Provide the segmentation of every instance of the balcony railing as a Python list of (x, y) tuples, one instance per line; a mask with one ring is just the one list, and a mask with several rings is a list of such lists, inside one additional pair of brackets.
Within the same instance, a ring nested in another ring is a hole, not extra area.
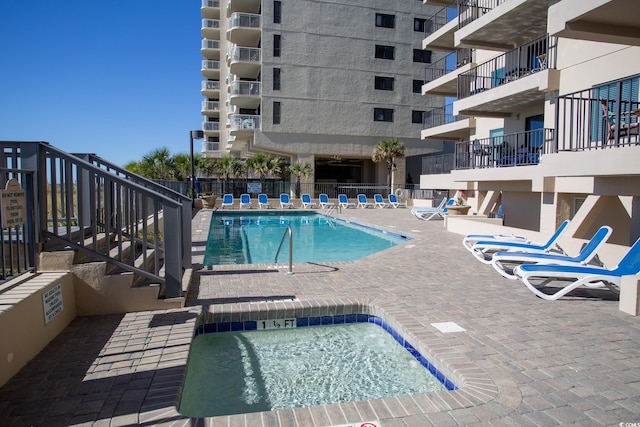
[(236, 80), (230, 83), (230, 95), (240, 95), (259, 96), (261, 93), (261, 82), (247, 81)]
[(578, 151), (609, 147), (620, 147), (640, 143), (639, 129), (640, 125), (640, 104), (638, 97), (640, 75), (635, 75), (588, 89), (557, 97), (556, 108), (556, 146), (558, 151)]
[(454, 71), (461, 66), (471, 62), (472, 58), (472, 49), (457, 49), (456, 51), (448, 54), (444, 57), (431, 64), (425, 68), (425, 83), (433, 81), (449, 73)]
[(556, 67), (556, 49), (557, 39), (547, 35), (518, 47), (504, 54), (491, 59), (458, 76), (458, 98), (461, 99), (511, 82), (527, 76), (544, 69)]
[(220, 41), (218, 40), (203, 39), (201, 48), (204, 49), (220, 49)]
[(202, 0), (201, 7), (221, 8), (220, 7), (220, 0)]
[(450, 173), (454, 166), (454, 154), (431, 155), (422, 157), (422, 171), (421, 171), (423, 175), (446, 174)]
[(220, 90), (220, 82), (218, 81), (204, 80), (202, 82), (202, 90)]
[(230, 128), (232, 131), (237, 130), (254, 130), (260, 128), (260, 115), (242, 115), (236, 114), (231, 117), (231, 124)]
[(220, 61), (204, 60), (202, 62), (202, 69), (211, 70), (220, 70)]
[(206, 131), (219, 131), (220, 125), (219, 127), (219, 122), (216, 122), (206, 121), (204, 122), (203, 123), (203, 130)]
[(528, 131), (500, 136), (456, 143), (454, 169), (473, 169), (531, 165), (538, 164), (542, 155), (554, 151), (554, 129), (537, 129)]
[(474, 21), (498, 6), (508, 0), (462, 0), (458, 2), (458, 28), (462, 28), (468, 24)]
[(427, 111), (423, 115), (423, 128), (427, 129), (452, 123), (471, 117), (464, 115), (453, 115), (453, 103), (444, 106)]
[(258, 48), (234, 46), (229, 50), (228, 55), (230, 61), (235, 62), (249, 62), (260, 63), (261, 59), (261, 50), (262, 49)]
[(202, 104), (202, 110), (207, 111), (213, 111), (221, 109), (220, 108), (219, 104), (220, 105), (218, 101), (203, 101)]
[(245, 28), (261, 29), (261, 15), (255, 14), (251, 14), (234, 12), (231, 16), (228, 23), (228, 29)]
[(219, 20), (207, 19), (203, 19), (202, 22), (202, 28), (217, 29), (221, 28), (220, 27), (220, 22)]
[(425, 21), (425, 36), (428, 36), (441, 28), (449, 22), (456, 18), (457, 8), (457, 0), (454, 0)]

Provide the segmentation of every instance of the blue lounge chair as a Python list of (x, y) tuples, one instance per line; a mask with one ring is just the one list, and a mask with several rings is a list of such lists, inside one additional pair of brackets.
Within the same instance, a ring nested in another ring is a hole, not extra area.
[(245, 193), (246, 194), (241, 194), (240, 201), (240, 208), (249, 208), (249, 210), (252, 206), (251, 200), (250, 199), (250, 195)]
[(225, 194), (223, 197), (222, 203), (221, 205), (221, 209), (223, 209), (226, 207), (233, 208), (234, 203), (234, 199), (232, 194)]
[(346, 209), (352, 207), (350, 208), (354, 208), (356, 207), (355, 203), (349, 201), (346, 195), (347, 194), (339, 194), (338, 196), (338, 200), (339, 204), (341, 207)]
[(381, 194), (374, 194), (374, 203), (376, 207), (384, 208), (391, 207), (391, 206), (389, 203), (385, 202)]
[(316, 203), (312, 201), (310, 195), (305, 193), (301, 195), (301, 199), (302, 207), (305, 209), (318, 207)]
[(282, 193), (280, 196), (280, 206), (282, 209), (289, 208), (294, 208), (294, 205), (290, 201), (289, 195), (286, 193)]
[(493, 253), (503, 251), (509, 251), (535, 253), (546, 253), (554, 251), (564, 255), (564, 251), (556, 244), (566, 230), (569, 224), (569, 220), (565, 220), (547, 242), (541, 245), (537, 244), (530, 244), (510, 241), (488, 240), (481, 240), (474, 243), (471, 253), (479, 260), (486, 264), (490, 264)]
[(444, 216), (447, 212), (446, 206), (454, 203), (454, 199), (450, 199), (447, 203), (447, 197), (445, 197), (437, 207), (421, 207), (413, 208), (411, 212), (415, 216), (419, 219), (428, 221), (434, 218), (444, 218)]
[(493, 254), (491, 264), (501, 275), (509, 279), (516, 280), (517, 278), (513, 272), (517, 265), (529, 264), (568, 265), (586, 265), (597, 255), (597, 251), (605, 244), (612, 232), (611, 226), (603, 226), (596, 232), (592, 238), (582, 249), (578, 255), (574, 257), (545, 253), (507, 252), (497, 252)]
[(319, 195), (319, 199), (320, 207), (324, 209), (326, 208), (335, 206), (336, 205), (332, 202), (330, 202), (327, 194), (326, 194), (323, 193)]
[(268, 198), (266, 194), (262, 193), (258, 195), (258, 201), (259, 209), (267, 208), (271, 208), (272, 206), (268, 200)]
[(357, 207), (362, 208), (369, 208), (369, 207), (373, 208), (374, 204), (368, 201), (366, 195), (364, 194), (358, 194), (357, 197), (358, 203)]
[(394, 208), (402, 207), (404, 208), (408, 207), (406, 202), (401, 202), (398, 200), (396, 195), (392, 193), (388, 195), (388, 200), (390, 205)]
[[(619, 288), (622, 276), (635, 275), (640, 274), (640, 239), (638, 239), (614, 269), (607, 269), (602, 267), (549, 265), (539, 264), (527, 264), (516, 267), (514, 273), (535, 295), (547, 300), (556, 300), (582, 285), (591, 288), (606, 287), (615, 292), (618, 290), (615, 286)], [(559, 290), (550, 294), (541, 291), (543, 287), (555, 281), (560, 281), (564, 284)], [(566, 285), (568, 279), (570, 283)]]

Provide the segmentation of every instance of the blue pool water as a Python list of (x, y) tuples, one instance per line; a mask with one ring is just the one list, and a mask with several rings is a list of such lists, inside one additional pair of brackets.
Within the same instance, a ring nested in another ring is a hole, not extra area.
[[(262, 213), (214, 213), (212, 217), (203, 265), (241, 264), (257, 264), (274, 263), (275, 255), (288, 225), (292, 228), (293, 240), (293, 262), (318, 262), (353, 261), (392, 247), (408, 239), (404, 236), (383, 232), (321, 215), (302, 212), (285, 214), (278, 212)], [(278, 262), (287, 262), (289, 257), (289, 245), (287, 237), (278, 257)]]

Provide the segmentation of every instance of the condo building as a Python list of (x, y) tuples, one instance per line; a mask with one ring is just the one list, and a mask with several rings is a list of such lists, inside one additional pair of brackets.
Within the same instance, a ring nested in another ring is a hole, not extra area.
[[(404, 141), (406, 158), (442, 151), (444, 142), (437, 140), (425, 141), (421, 139), (424, 112), (443, 105), (445, 98), (422, 96), (425, 66), (439, 60), (444, 54), (421, 47), (427, 18), (440, 8), (419, 1), (355, 0), (202, 0), (202, 106), (204, 139), (202, 149), (204, 155), (215, 158), (228, 154), (242, 159), (261, 151), (284, 158), (290, 165), (298, 161), (312, 164), (314, 172), (307, 182), (373, 183), (387, 181), (387, 166), (371, 162), (372, 150), (382, 139), (394, 137)], [(403, 161), (395, 175), (397, 183), (403, 183), (407, 175)]]
[[(446, 189), (471, 207), (466, 218), (449, 218), (447, 227), (465, 233), (465, 225), (476, 232), (484, 225), (497, 221), (504, 226), (538, 231), (550, 235), (564, 219), (571, 219), (569, 236), (588, 240), (600, 225), (609, 225), (614, 229), (609, 244), (628, 246), (640, 237), (640, 141), (638, 133), (640, 106), (638, 87), (640, 76), (640, 22), (632, 11), (638, 9), (635, 0), (481, 0), (468, 1), (425, 0), (425, 4), (441, 8), (427, 19), (434, 24), (427, 27), (422, 48), (444, 54), (443, 58), (428, 65), (423, 90), (424, 96), (442, 96), (446, 103), (426, 112), (422, 138), (451, 141), (452, 152), (424, 156), (419, 186), (424, 189)], [(433, 166), (446, 164), (445, 170)]]

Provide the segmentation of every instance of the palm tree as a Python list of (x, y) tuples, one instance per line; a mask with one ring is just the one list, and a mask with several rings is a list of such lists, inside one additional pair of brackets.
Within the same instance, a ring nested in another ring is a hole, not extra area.
[(388, 172), (387, 183), (390, 187), (390, 191), (393, 191), (394, 176), (393, 172), (397, 170), (396, 159), (400, 159), (404, 157), (405, 149), (404, 143), (397, 138), (393, 137), (381, 140), (375, 147), (372, 155), (372, 159), (374, 163), (385, 162)]
[(305, 178), (311, 175), (312, 171), (312, 167), (311, 163), (307, 162), (303, 163), (299, 161), (289, 167), (288, 170), (290, 173), (296, 177), (295, 190), (295, 197), (298, 198), (300, 197), (301, 187), (301, 178)]
[(233, 166), (236, 159), (228, 154), (217, 159), (214, 163), (214, 168), (219, 176), (224, 177), (224, 184), (225, 188), (223, 189), (223, 193), (227, 192), (226, 187), (229, 180), (230, 176), (233, 172)]
[(264, 192), (265, 190), (265, 181), (267, 176), (280, 174), (283, 170), (283, 160), (265, 153), (257, 153), (246, 160), (246, 167), (251, 170), (260, 177), (261, 186)]
[(176, 165), (174, 157), (170, 155), (169, 149), (162, 147), (164, 148), (159, 148), (144, 156), (141, 162), (141, 171), (145, 177), (152, 179), (166, 180), (170, 180), (175, 178), (177, 174), (176, 171)]

